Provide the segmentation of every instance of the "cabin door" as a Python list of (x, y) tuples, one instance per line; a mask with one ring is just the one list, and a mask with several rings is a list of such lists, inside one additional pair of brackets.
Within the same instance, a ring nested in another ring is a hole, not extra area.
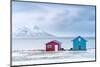
[(79, 45), (79, 50), (81, 50), (81, 45)]
[(55, 51), (58, 51), (58, 45), (55, 45)]

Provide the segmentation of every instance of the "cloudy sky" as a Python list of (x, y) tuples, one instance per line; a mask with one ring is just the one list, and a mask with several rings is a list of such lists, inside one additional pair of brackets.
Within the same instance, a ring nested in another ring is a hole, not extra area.
[(72, 5), (68, 5), (54, 4), (38, 3), (21, 2), (13, 2), (12, 7), (12, 22), (13, 32), (17, 32), (20, 28), (27, 27), (31, 29), (33, 29), (34, 26), (37, 26), (42, 30), (56, 36), (80, 36), (78, 35), (83, 36), (93, 36), (94, 38), (95, 34), (95, 6), (88, 6)]

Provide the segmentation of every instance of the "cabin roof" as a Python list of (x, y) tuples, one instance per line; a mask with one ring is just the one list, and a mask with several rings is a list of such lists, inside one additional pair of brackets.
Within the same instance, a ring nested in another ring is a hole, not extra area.
[(48, 44), (52, 42), (54, 42), (60, 44), (62, 43), (56, 40), (52, 40), (54, 41), (51, 41), (45, 44)]
[(84, 37), (79, 36), (75, 38), (71, 41), (74, 41), (78, 39), (79, 38), (80, 38), (85, 41), (88, 41), (83, 38)]

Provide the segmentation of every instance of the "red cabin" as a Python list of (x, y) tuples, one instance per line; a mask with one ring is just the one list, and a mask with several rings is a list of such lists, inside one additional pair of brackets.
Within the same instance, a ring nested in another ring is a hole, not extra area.
[(51, 41), (47, 43), (46, 44), (46, 51), (59, 51), (61, 48), (61, 42), (54, 40), (52, 41)]

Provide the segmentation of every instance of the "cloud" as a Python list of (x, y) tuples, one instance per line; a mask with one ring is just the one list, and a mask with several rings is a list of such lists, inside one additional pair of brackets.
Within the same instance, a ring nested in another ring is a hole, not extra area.
[[(65, 34), (69, 35), (71, 35), (69, 36), (78, 34), (79, 35), (83, 35), (85, 32), (85, 34), (94, 36), (95, 34), (95, 7), (93, 6), (84, 6), (70, 5), (66, 5), (52, 4), (36, 3), (26, 3), (14, 2), (13, 5), (13, 12), (12, 17), (13, 27), (13, 31), (17, 32), (16, 31), (16, 29), (24, 26), (28, 27), (32, 27), (31, 28), (36, 25), (37, 25), (42, 29), (48, 32), (58, 36), (66, 36)], [(74, 33), (76, 34), (73, 34)]]

